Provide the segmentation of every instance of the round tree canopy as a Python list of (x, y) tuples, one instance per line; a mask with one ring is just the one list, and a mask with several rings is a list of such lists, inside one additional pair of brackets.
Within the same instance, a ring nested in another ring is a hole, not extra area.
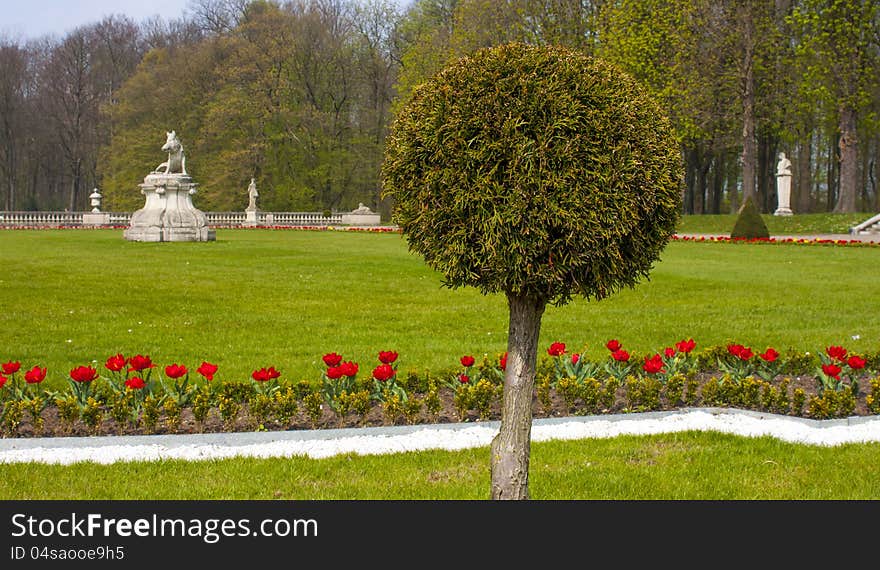
[(679, 215), (682, 169), (679, 149), (668, 120), (657, 104), (630, 76), (608, 63), (561, 47), (510, 44), (482, 50), (455, 62), (415, 90), (394, 121), (386, 145), (383, 167), (383, 194), (395, 200), (391, 219), (401, 227), (410, 247), (443, 274), (448, 287), (475, 286), (485, 293), (496, 292), (530, 296), (560, 305), (576, 295), (599, 299), (646, 276), (674, 231)]

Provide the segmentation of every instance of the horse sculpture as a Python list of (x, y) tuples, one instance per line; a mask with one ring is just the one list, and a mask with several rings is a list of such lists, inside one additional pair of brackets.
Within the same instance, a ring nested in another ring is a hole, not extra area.
[(170, 132), (166, 132), (167, 137), (166, 141), (161, 150), (168, 152), (168, 160), (162, 163), (156, 168), (156, 172), (162, 172), (166, 174), (179, 173), (186, 175), (184, 149), (174, 130)]

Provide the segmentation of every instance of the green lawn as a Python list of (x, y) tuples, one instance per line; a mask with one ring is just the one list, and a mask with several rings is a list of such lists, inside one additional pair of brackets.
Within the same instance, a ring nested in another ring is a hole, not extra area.
[[(792, 216), (775, 216), (771, 214), (761, 214), (771, 236), (786, 235), (841, 234), (848, 234), (850, 228), (873, 217), (876, 213), (837, 214), (826, 213), (810, 214), (800, 214)], [(683, 216), (679, 225), (678, 231), (682, 233), (700, 233), (729, 235), (735, 224), (737, 216), (733, 214), (723, 214), (721, 215), (687, 215)]]
[[(853, 444), (836, 447), (802, 446), (767, 438), (747, 438), (709, 432), (692, 432), (646, 436), (623, 436), (611, 439), (540, 442), (532, 443), (530, 490), (533, 499), (664, 500), (757, 500), (774, 499), (873, 500), (880, 497), (880, 444)], [(489, 499), (489, 464), (488, 447), (453, 452), (439, 451), (373, 456), (346, 455), (316, 460), (298, 457), (286, 459), (235, 459), (197, 462), (169, 461), (98, 465), (85, 463), (66, 466), (35, 464), (0, 465), (0, 499), (43, 499), (184, 499)]]
[[(19, 359), (25, 369), (38, 364), (49, 368), (48, 385), (61, 388), (71, 367), (92, 362), (100, 366), (112, 353), (148, 354), (160, 365), (178, 362), (194, 368), (204, 359), (219, 364), (218, 378), (245, 381), (253, 369), (272, 365), (282, 371), (282, 380), (319, 379), (323, 354), (334, 350), (372, 370), (379, 350), (398, 350), (401, 370), (453, 367), (462, 354), (495, 355), (506, 350), (507, 309), (502, 295), (485, 297), (470, 289), (451, 290), (441, 286), (441, 278), (408, 250), (400, 234), (253, 230), (218, 230), (217, 242), (148, 244), (124, 241), (121, 230), (0, 231), (3, 272), (0, 276), (0, 362)], [(579, 299), (564, 307), (549, 307), (543, 319), (542, 347), (558, 340), (604, 359), (604, 342), (618, 337), (630, 351), (652, 351), (693, 336), (699, 348), (735, 340), (762, 350), (769, 345), (814, 351), (836, 343), (858, 352), (878, 351), (880, 299), (876, 289), (880, 270), (880, 248), (825, 246), (674, 243), (668, 245), (649, 280), (600, 302)]]

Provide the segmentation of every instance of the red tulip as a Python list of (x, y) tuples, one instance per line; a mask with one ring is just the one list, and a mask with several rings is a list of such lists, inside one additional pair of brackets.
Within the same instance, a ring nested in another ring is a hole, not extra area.
[(754, 355), (752, 349), (748, 347), (743, 347), (737, 356), (741, 359), (745, 361), (751, 359)]
[(648, 373), (651, 374), (661, 373), (664, 372), (662, 358), (658, 353), (650, 357), (645, 357), (645, 361), (643, 365), (643, 370)]
[(265, 367), (261, 368), (252, 372), (252, 378), (256, 381), (263, 382), (277, 378), (280, 376), (280, 372), (279, 372), (273, 367), (266, 368)]
[(341, 367), (336, 366), (332, 366), (327, 369), (326, 374), (329, 379), (339, 379), (343, 375), (342, 372)]
[(5, 376), (1, 374), (0, 375), (0, 388), (2, 388), (8, 380), (9, 379)]
[(865, 367), (866, 363), (865, 359), (855, 355), (849, 357), (847, 361), (848, 366), (853, 369), (861, 369)]
[(80, 366), (70, 371), (70, 376), (72, 380), (82, 383), (88, 383), (93, 381), (98, 378), (97, 370), (88, 366)]
[(186, 366), (174, 363), (174, 364), (165, 367), (165, 373), (169, 378), (176, 379), (185, 376), (188, 372)]
[(460, 359), (461, 364), (465, 367), (469, 367), (473, 366), (475, 362), (475, 358), (473, 356), (467, 355), (466, 356), (462, 356)]
[(470, 378), (465, 374), (461, 373), (463, 374), (459, 374), (458, 378), (460, 383), (464, 384), (469, 382)]
[(728, 351), (731, 355), (739, 357), (740, 353), (745, 347), (740, 344), (731, 344), (726, 347)]
[(829, 346), (826, 350), (826, 354), (833, 359), (837, 360), (842, 362), (846, 360), (847, 355), (847, 351), (844, 347), (840, 346)]
[(121, 353), (115, 355), (108, 358), (105, 363), (105, 368), (111, 371), (116, 372), (120, 371), (125, 367), (127, 360)]
[(572, 364), (577, 364), (580, 359), (580, 355), (577, 353), (576, 353), (572, 355), (571, 360)]
[(342, 375), (346, 376), (350, 378), (356, 376), (358, 372), (358, 364), (354, 362), (350, 361), (342, 362), (339, 367), (341, 371)]
[(841, 372), (841, 367), (834, 364), (822, 364), (822, 370), (825, 374), (838, 380), (840, 379), (839, 375)]
[(506, 370), (506, 366), (507, 362), (508, 354), (506, 351), (500, 358), (499, 361), (499, 365), (501, 369), (502, 370)]
[(375, 379), (382, 382), (386, 382), (387, 381), (395, 376), (395, 372), (393, 368), (390, 364), (383, 364), (378, 366), (374, 369), (372, 374)]
[(695, 342), (692, 337), (686, 340), (679, 341), (675, 346), (678, 352), (685, 353), (690, 353), (695, 347)]
[(2, 370), (4, 374), (9, 375), (15, 374), (20, 368), (20, 362), (16, 361), (11, 361), (2, 364)]
[(675, 354), (675, 349), (671, 347), (666, 347), (664, 350), (664, 354), (666, 358), (672, 358)]
[(207, 381), (212, 381), (216, 372), (217, 372), (218, 366), (210, 363), (206, 361), (203, 361), (197, 370), (199, 374), (206, 378)]
[(769, 346), (766, 351), (758, 356), (766, 362), (773, 362), (777, 360), (779, 356), (779, 354), (776, 350)]
[(556, 357), (560, 356), (565, 353), (566, 347), (565, 343), (557, 342), (553, 342), (548, 349), (548, 354), (552, 356)]
[(392, 364), (396, 361), (398, 357), (398, 353), (393, 351), (380, 351), (378, 355), (379, 360), (384, 364), (388, 365)]
[(605, 345), (607, 349), (611, 352), (616, 352), (620, 350), (622, 345), (617, 339), (611, 339)]
[(129, 372), (136, 371), (134, 372), (139, 372), (146, 369), (152, 368), (156, 366), (151, 360), (150, 356), (144, 356), (139, 354), (129, 358)]
[(620, 362), (627, 362), (630, 358), (630, 354), (626, 350), (620, 349), (619, 350), (612, 352), (611, 355), (614, 360)]
[(25, 381), (29, 384), (36, 384), (40, 383), (46, 378), (47, 368), (41, 368), (38, 366), (34, 366), (33, 368), (25, 373)]
[[(332, 353), (325, 354), (322, 358), (325, 364), (329, 367), (333, 367), (338, 366), (342, 359), (342, 356), (334, 352)], [(381, 352), (380, 357), (381, 359)]]
[(138, 377), (133, 377), (126, 380), (124, 384), (128, 388), (134, 390), (141, 390), (146, 387), (146, 382), (142, 378)]

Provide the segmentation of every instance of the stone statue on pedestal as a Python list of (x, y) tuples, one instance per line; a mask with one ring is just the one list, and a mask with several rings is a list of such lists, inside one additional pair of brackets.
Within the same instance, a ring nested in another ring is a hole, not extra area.
[(784, 152), (779, 152), (776, 175), (777, 179), (777, 192), (778, 206), (774, 214), (778, 216), (789, 216), (794, 214), (790, 208), (791, 182), (792, 175), (791, 170), (791, 163), (787, 158)]
[(248, 191), (249, 202), (246, 211), (257, 211), (256, 199), (259, 195), (256, 186), (254, 177), (253, 179), (252, 177), (247, 191)]
[(174, 131), (166, 132), (166, 142), (161, 149), (168, 152), (168, 160), (162, 163), (152, 172), (146, 176), (143, 183), (139, 185), (146, 200), (145, 206), (132, 214), (129, 228), (124, 231), (124, 238), (131, 241), (155, 242), (178, 241), (215, 241), (215, 230), (208, 228), (205, 214), (194, 207), (191, 198), (196, 192), (196, 184), (186, 172), (183, 146)]

